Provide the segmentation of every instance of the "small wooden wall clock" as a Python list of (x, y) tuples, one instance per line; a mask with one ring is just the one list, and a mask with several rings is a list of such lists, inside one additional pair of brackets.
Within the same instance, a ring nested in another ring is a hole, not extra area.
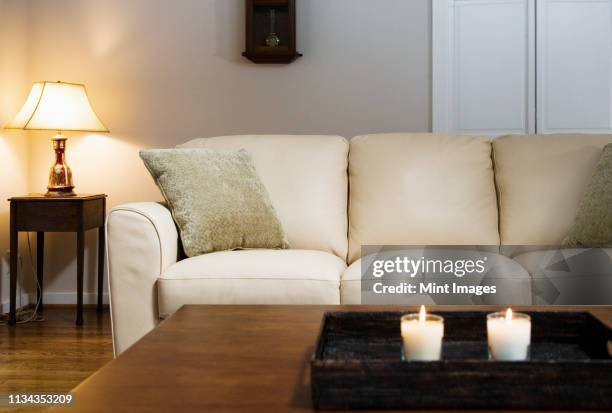
[(296, 9), (295, 0), (246, 0), (246, 50), (242, 55), (255, 63), (290, 63), (302, 55), (296, 51)]

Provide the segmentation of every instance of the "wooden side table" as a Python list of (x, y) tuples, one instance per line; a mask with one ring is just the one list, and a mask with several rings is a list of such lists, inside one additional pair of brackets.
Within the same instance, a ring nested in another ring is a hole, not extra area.
[(59, 197), (47, 197), (42, 194), (32, 194), (27, 196), (10, 198), (10, 305), (9, 324), (16, 324), (16, 295), (18, 263), (18, 232), (24, 231), (37, 233), (37, 277), (39, 285), (37, 298), (40, 302), (39, 310), (42, 311), (42, 297), (44, 250), (44, 232), (76, 232), (77, 236), (77, 310), (76, 325), (83, 325), (83, 291), (85, 231), (98, 227), (98, 265), (97, 310), (102, 312), (102, 299), (105, 245), (104, 225), (106, 209), (106, 195), (102, 194)]

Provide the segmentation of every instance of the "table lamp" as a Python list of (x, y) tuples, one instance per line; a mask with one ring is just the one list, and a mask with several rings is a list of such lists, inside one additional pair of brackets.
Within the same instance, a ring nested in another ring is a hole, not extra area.
[(81, 84), (43, 81), (34, 83), (27, 99), (23, 106), (12, 121), (4, 129), (39, 130), (57, 130), (57, 135), (52, 138), (53, 146), (55, 153), (55, 162), (50, 171), (46, 196), (75, 196), (71, 170), (66, 163), (65, 152), (67, 138), (62, 135), (62, 131), (89, 132), (110, 132), (99, 119), (92, 108), (86, 93), (85, 86)]

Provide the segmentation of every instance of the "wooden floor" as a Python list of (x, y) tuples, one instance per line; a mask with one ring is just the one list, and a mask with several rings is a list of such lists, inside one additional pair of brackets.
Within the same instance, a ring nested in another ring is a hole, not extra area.
[(84, 324), (80, 327), (75, 325), (75, 310), (71, 308), (49, 308), (45, 308), (44, 321), (21, 324), (14, 326), (0, 325), (0, 392), (15, 391), (69, 391), (113, 358), (109, 309), (100, 314), (93, 308), (84, 310)]

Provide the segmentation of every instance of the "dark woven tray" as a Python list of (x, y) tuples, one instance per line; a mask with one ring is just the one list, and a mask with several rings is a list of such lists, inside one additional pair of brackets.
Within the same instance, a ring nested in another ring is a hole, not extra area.
[(612, 330), (587, 312), (545, 312), (529, 313), (532, 319), (532, 341), (529, 360), (520, 362), (489, 362), (486, 338), (486, 312), (435, 312), (445, 317), (445, 332), (442, 360), (433, 362), (402, 362), (402, 344), (400, 332), (400, 312), (334, 312), (325, 314), (311, 364), (311, 381), (313, 406), (318, 409), (556, 409), (564, 410), (585, 409), (612, 409), (612, 360), (608, 348), (608, 341), (612, 339)]

